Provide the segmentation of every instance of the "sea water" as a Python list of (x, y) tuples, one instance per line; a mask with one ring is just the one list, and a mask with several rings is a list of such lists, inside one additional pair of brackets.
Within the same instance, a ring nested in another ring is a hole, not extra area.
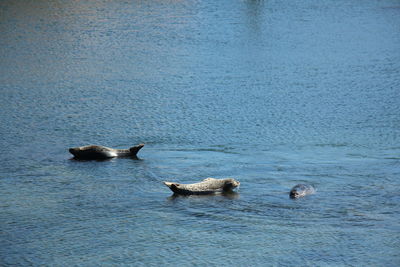
[[(397, 0), (335, 1), (306, 0), (159, 1), (20, 1), (2, 0), (0, 7), (0, 266), (94, 266), (105, 265), (166, 266), (400, 266), (400, 4)], [(207, 177), (223, 178), (232, 177), (241, 182), (240, 189), (228, 196), (177, 197), (161, 182), (195, 183)], [(118, 148), (127, 148), (145, 142), (137, 160), (128, 158), (103, 161), (74, 161), (68, 151), (69, 147), (95, 144)], [(316, 188), (316, 194), (295, 200), (289, 198), (289, 190), (298, 183), (311, 184)]]

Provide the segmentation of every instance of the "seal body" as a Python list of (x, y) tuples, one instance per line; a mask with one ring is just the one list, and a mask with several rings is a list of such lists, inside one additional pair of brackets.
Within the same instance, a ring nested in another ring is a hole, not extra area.
[(138, 152), (145, 144), (141, 144), (127, 149), (115, 149), (102, 146), (94, 145), (84, 146), (80, 147), (70, 148), (69, 151), (76, 159), (96, 160), (106, 159), (116, 157), (136, 157)]
[(232, 178), (221, 179), (209, 178), (205, 178), (202, 182), (191, 184), (182, 184), (170, 182), (164, 182), (165, 185), (171, 189), (174, 193), (182, 195), (198, 195), (211, 194), (219, 192), (229, 192), (240, 185), (240, 182)]
[(289, 193), (290, 198), (298, 198), (303, 197), (307, 195), (314, 194), (315, 192), (315, 190), (313, 186), (304, 184), (298, 184), (291, 189), (290, 194)]

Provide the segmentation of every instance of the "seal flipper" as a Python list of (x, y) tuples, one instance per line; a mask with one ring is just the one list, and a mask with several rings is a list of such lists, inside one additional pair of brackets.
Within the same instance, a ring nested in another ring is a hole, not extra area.
[(129, 150), (131, 154), (131, 156), (136, 156), (140, 149), (144, 147), (144, 144), (139, 144), (139, 145), (129, 148)]
[(173, 191), (174, 193), (178, 193), (179, 191), (178, 187), (179, 185), (180, 184), (169, 182), (163, 182), (166, 186), (170, 188), (172, 192)]

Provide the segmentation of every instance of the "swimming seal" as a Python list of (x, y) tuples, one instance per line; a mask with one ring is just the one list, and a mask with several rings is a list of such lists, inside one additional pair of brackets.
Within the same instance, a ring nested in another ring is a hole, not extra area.
[(94, 145), (85, 146), (72, 148), (69, 149), (69, 152), (74, 155), (74, 158), (78, 159), (93, 160), (104, 159), (116, 157), (136, 157), (138, 152), (145, 144), (139, 144), (139, 145), (132, 147), (128, 149), (115, 149), (102, 146)]
[(182, 184), (170, 182), (164, 182), (164, 184), (172, 190), (175, 194), (186, 195), (198, 195), (211, 194), (221, 192), (229, 192), (240, 185), (241, 183), (232, 178), (221, 179), (209, 178), (205, 178), (202, 182), (191, 184)]
[(290, 198), (298, 198), (303, 197), (310, 194), (314, 194), (315, 192), (315, 190), (313, 186), (304, 184), (298, 184), (292, 188), (289, 194)]

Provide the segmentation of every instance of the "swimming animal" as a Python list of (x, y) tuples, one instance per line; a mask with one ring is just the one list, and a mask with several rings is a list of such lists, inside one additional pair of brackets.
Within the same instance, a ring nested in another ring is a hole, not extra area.
[(138, 152), (145, 144), (139, 144), (139, 145), (132, 147), (128, 149), (115, 149), (102, 146), (94, 145), (84, 146), (72, 148), (69, 149), (69, 152), (74, 155), (74, 158), (79, 159), (94, 160), (111, 158), (116, 157), (136, 157)]
[(240, 185), (240, 182), (232, 178), (221, 179), (209, 178), (205, 178), (202, 182), (190, 184), (182, 184), (170, 182), (164, 182), (164, 184), (170, 188), (175, 194), (186, 195), (196, 195), (211, 194), (221, 192), (229, 192)]
[(298, 198), (303, 197), (310, 194), (314, 194), (315, 192), (315, 190), (313, 186), (304, 184), (298, 184), (292, 188), (289, 194), (290, 198)]

